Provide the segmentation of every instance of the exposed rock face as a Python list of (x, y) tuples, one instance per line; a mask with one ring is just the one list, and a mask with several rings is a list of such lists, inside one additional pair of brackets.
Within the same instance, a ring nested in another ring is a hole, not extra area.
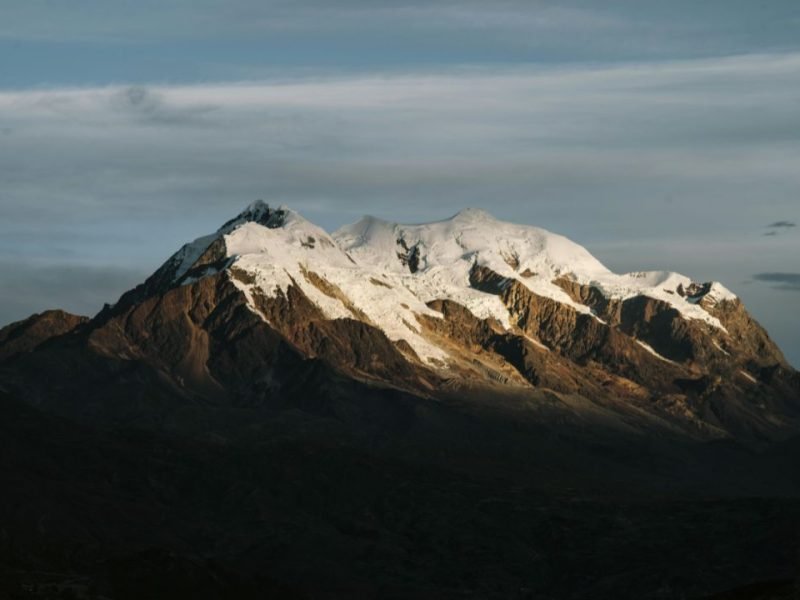
[[(349, 373), (360, 377), (373, 378), (386, 382), (393, 382), (398, 385), (416, 380), (417, 370), (398, 346), (391, 342), (384, 333), (366, 320), (346, 318), (331, 320), (296, 286), (290, 286), (285, 294), (280, 294), (275, 297), (255, 296), (256, 307), (276, 330), (305, 356), (321, 359)], [(323, 280), (318, 276), (314, 276), (315, 285), (324, 287)], [(340, 291), (327, 288), (331, 294), (340, 295)]]
[(397, 257), (403, 265), (408, 267), (409, 270), (412, 274), (418, 272), (420, 265), (420, 249), (418, 245), (414, 245), (409, 247), (405, 239), (398, 237), (397, 244), (400, 250), (397, 253)]
[(770, 338), (768, 334), (747, 312), (743, 304), (739, 299), (715, 303), (703, 304), (704, 308), (711, 314), (719, 319), (728, 331), (731, 349), (737, 350), (758, 368), (771, 368), (779, 366), (784, 368), (788, 365), (781, 351)]
[(556, 281), (574, 300), (589, 307), (600, 317), (624, 332), (646, 342), (666, 357), (680, 362), (695, 363), (699, 367), (716, 362), (730, 362), (731, 353), (735, 353), (740, 365), (779, 366), (788, 366), (782, 354), (763, 328), (747, 313), (739, 299), (715, 301), (705, 296), (711, 284), (696, 285), (693, 297), (703, 309), (719, 320), (724, 329), (714, 328), (705, 323), (686, 319), (676, 309), (665, 303), (646, 296), (638, 296), (622, 301), (607, 299), (598, 288), (579, 284), (564, 277)]

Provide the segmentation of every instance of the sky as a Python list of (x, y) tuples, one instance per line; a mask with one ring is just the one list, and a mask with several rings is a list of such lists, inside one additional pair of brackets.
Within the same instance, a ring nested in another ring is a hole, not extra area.
[(573, 238), (615, 271), (676, 270), (699, 280), (719, 280), (739, 295), (796, 366), (800, 366), (800, 4), (794, 0), (607, 0), (520, 1), (210, 0), (4, 0), (0, 5), (0, 325), (55, 306), (90, 316), (144, 278), (183, 243), (213, 230), (256, 198), (289, 206), (330, 231), (367, 213), (405, 223), (444, 218), (467, 206), (483, 207), (498, 218), (540, 226)]

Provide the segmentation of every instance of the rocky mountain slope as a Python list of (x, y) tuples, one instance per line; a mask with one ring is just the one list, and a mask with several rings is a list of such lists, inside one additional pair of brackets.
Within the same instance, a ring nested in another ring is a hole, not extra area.
[[(6, 527), (0, 531), (0, 566), (26, 573), (19, 585), (45, 569), (74, 573), (118, 598), (148, 595), (147, 586), (177, 585), (187, 597), (258, 597), (259, 585), (276, 590), (276, 597), (464, 597), (464, 588), (477, 597), (619, 597), (619, 590), (637, 590), (637, 597), (670, 597), (670, 590), (697, 595), (789, 573), (796, 553), (789, 531), (800, 513), (796, 434), (800, 431), (800, 378), (736, 296), (720, 284), (696, 282), (673, 272), (613, 274), (576, 243), (541, 229), (498, 221), (482, 211), (466, 210), (443, 222), (405, 226), (368, 217), (331, 235), (287, 208), (256, 202), (214, 233), (184, 245), (144, 282), (88, 320), (55, 310), (0, 329), (0, 421), (5, 450), (0, 465), (13, 490), (0, 504)], [(721, 533), (746, 522), (760, 530), (751, 534), (771, 549), (757, 558)], [(608, 560), (595, 560), (590, 531), (603, 530)], [(781, 497), (765, 506), (736, 498)], [(694, 539), (692, 552), (679, 552), (686, 539)], [(722, 514), (706, 502), (721, 497)], [(677, 570), (686, 573), (684, 583), (670, 579)], [(709, 572), (705, 561), (713, 556), (719, 567)], [(663, 511), (681, 513), (681, 526)]]

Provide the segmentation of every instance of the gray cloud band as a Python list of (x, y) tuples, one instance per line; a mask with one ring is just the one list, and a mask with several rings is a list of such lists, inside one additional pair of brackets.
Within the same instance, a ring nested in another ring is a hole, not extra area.
[(777, 221), (770, 224), (767, 228), (779, 229), (784, 228), (792, 228), (796, 227), (796, 223), (789, 221), (784, 220), (780, 221)]
[(800, 273), (772, 272), (767, 272), (763, 273), (758, 273), (753, 276), (755, 280), (763, 282), (775, 284), (776, 289), (779, 289), (789, 291), (800, 291)]
[[(416, 216), (436, 199), (444, 212), (497, 198), (508, 204), (569, 202), (595, 216), (599, 202), (638, 205), (684, 197), (742, 207), (742, 218), (750, 220), (754, 189), (768, 206), (770, 190), (799, 189), (800, 124), (796, 126), (794, 97), (800, 92), (800, 54), (604, 68), (515, 69), (236, 85), (109, 88), (0, 94), (0, 125), (5, 133), (0, 152), (3, 178), (2, 209), (8, 223), (46, 213), (68, 217), (84, 207), (111, 216), (133, 210), (156, 217), (226, 202), (234, 210), (246, 199), (263, 196), (312, 208), (323, 200), (336, 212), (363, 213), (363, 205), (377, 203), (379, 212), (401, 199), (411, 201)], [(681, 219), (680, 211), (668, 211), (663, 217)], [(522, 217), (516, 208), (508, 217)]]

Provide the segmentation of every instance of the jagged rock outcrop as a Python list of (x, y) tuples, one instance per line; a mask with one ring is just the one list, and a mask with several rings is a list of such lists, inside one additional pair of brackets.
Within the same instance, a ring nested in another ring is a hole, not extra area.
[(685, 319), (678, 310), (666, 303), (644, 295), (639, 295), (623, 300), (607, 299), (597, 287), (578, 283), (565, 277), (555, 281), (576, 301), (586, 305), (602, 319), (626, 333), (646, 342), (667, 358), (692, 365), (701, 370), (709, 367), (736, 364), (757, 378), (759, 368), (784, 368), (788, 366), (783, 355), (764, 329), (749, 315), (739, 298), (716, 300), (707, 297), (711, 284), (695, 287), (695, 296), (688, 296), (712, 316), (719, 320), (720, 328), (701, 321)]

